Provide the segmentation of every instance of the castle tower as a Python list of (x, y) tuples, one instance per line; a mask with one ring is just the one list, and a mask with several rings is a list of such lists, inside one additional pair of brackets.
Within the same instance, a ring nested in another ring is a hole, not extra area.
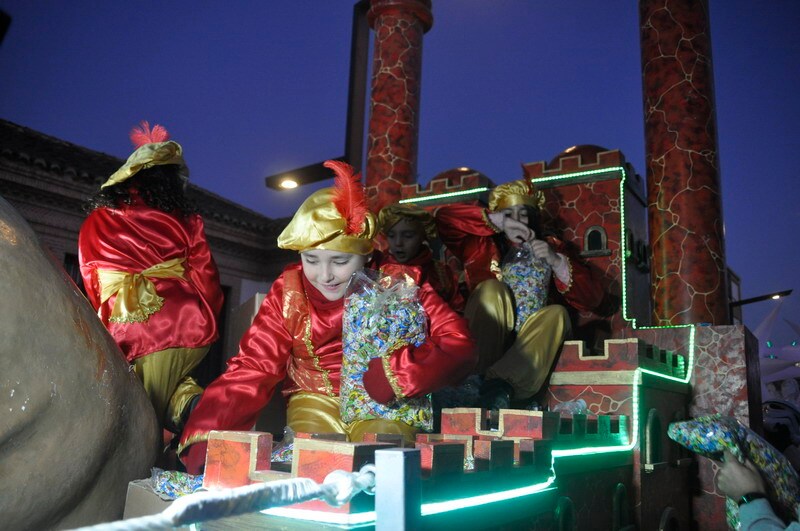
[(366, 186), (370, 207), (375, 211), (399, 199), (402, 185), (416, 182), (416, 174), (418, 147), (422, 49), (423, 34), (429, 30), (433, 21), (430, 0), (372, 0), (368, 16), (371, 27), (375, 30), (369, 124), (367, 146)]
[(603, 339), (628, 337), (630, 327), (624, 318), (635, 319), (640, 325), (649, 323), (650, 311), (649, 274), (649, 252), (643, 183), (619, 150), (609, 150), (596, 146), (575, 146), (564, 151), (547, 164), (542, 161), (523, 164), (525, 175), (544, 193), (546, 200), (543, 221), (583, 259), (589, 264), (597, 280), (602, 283), (607, 296), (602, 307), (595, 312), (581, 312), (572, 316), (575, 337), (584, 340), (593, 351), (603, 350)]
[(722, 212), (708, 9), (706, 0), (639, 0), (642, 61), (650, 239), (653, 251), (652, 268), (652, 290), (654, 305), (654, 324), (667, 325), (694, 323), (729, 324), (729, 316)]

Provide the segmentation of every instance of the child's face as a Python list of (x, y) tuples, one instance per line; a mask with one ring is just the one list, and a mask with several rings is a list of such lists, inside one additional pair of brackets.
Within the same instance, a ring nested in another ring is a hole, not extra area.
[(528, 212), (524, 205), (514, 205), (514, 206), (504, 209), (501, 212), (507, 217), (509, 217), (526, 225), (529, 223), (529, 219)]
[(425, 239), (424, 233), (418, 223), (406, 219), (402, 219), (386, 231), (386, 236), (388, 241), (390, 254), (400, 263), (404, 264), (416, 257), (420, 252)]
[(343, 297), (352, 274), (362, 269), (372, 256), (326, 250), (313, 249), (300, 253), (303, 272), (308, 281), (330, 301), (338, 300)]

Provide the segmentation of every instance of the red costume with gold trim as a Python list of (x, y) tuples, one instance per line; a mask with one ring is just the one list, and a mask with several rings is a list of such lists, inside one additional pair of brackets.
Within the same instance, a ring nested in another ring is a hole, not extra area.
[[(289, 265), (272, 286), (249, 329), (241, 341), (239, 354), (230, 360), (226, 372), (208, 386), (187, 424), (181, 440), (180, 451), (188, 445), (206, 440), (211, 430), (251, 430), (259, 413), (268, 403), (277, 384), (286, 379), (283, 390), (285, 396), (302, 391), (338, 397), (342, 359), (342, 319), (344, 299), (329, 301), (306, 280), (300, 264)], [(374, 377), (371, 385), (365, 380), (368, 392), (380, 395), (375, 399), (386, 399), (385, 392), (393, 394), (389, 379), (397, 384), (405, 397), (416, 397), (461, 380), (470, 372), (476, 360), (474, 347), (465, 322), (437, 295), (429, 284), (423, 282), (418, 293), (429, 320), (428, 340), (419, 347), (403, 347), (392, 354), (387, 374), (381, 371), (377, 383)]]
[[(489, 221), (487, 209), (476, 205), (455, 204), (438, 207), (435, 216), (439, 236), (448, 248), (463, 264), (466, 284), (470, 293), (483, 281), (489, 279), (498, 279), (502, 257), (494, 236), (503, 233)], [(603, 297), (602, 285), (594, 280), (588, 267), (569, 254), (563, 241), (549, 235), (546, 240), (553, 250), (568, 259), (571, 281), (566, 284), (553, 275), (553, 282), (557, 291), (569, 305), (581, 311), (591, 311), (598, 307)]]
[[(176, 347), (199, 347), (208, 345), (218, 338), (217, 317), (222, 307), (223, 295), (220, 287), (218, 271), (205, 238), (203, 220), (195, 214), (184, 217), (147, 206), (139, 197), (132, 193), (133, 203), (116, 209), (98, 208), (89, 215), (81, 227), (78, 244), (81, 273), (89, 300), (129, 361), (154, 352)], [(136, 274), (174, 259), (182, 260), (182, 279), (174, 276), (149, 278), (158, 297), (163, 298), (163, 306), (141, 322), (114, 322), (110, 320), (117, 296), (113, 295), (103, 303), (98, 270)]]

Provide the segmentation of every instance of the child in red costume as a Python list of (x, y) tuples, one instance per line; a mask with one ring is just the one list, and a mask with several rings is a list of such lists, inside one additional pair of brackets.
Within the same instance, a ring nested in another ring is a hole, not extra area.
[(157, 125), (151, 131), (146, 121), (141, 128), (132, 130), (131, 137), (137, 148), (124, 165), (109, 178), (90, 202), (91, 211), (79, 232), (79, 262), (87, 297), (141, 380), (154, 406), (160, 424), (178, 432), (192, 402), (203, 391), (189, 374), (200, 362), (218, 336), (217, 320), (223, 301), (218, 272), (205, 237), (203, 222), (184, 196), (187, 172), (180, 144), (169, 140), (166, 130)]
[(456, 204), (439, 207), (436, 212), (437, 229), (445, 245), (463, 263), (466, 282), (470, 293), (464, 313), (478, 342), (479, 360), (477, 372), (485, 377), (481, 392), (481, 405), (493, 409), (508, 407), (512, 401), (528, 400), (540, 391), (564, 339), (570, 334), (571, 326), (566, 308), (558, 304), (547, 304), (529, 315), (521, 316), (510, 287), (503, 281), (502, 268), (505, 251), (523, 245), (530, 250), (530, 258), (548, 269), (551, 299), (556, 296), (580, 311), (591, 311), (598, 307), (603, 297), (603, 290), (586, 265), (569, 255), (563, 242), (552, 236), (543, 236), (538, 225), (539, 213), (544, 197), (529, 181), (521, 180), (497, 186), (490, 194), (488, 209), (477, 205)]
[(378, 222), (388, 243), (388, 255), (383, 255), (384, 263), (394, 263), (419, 267), (422, 272), (423, 280), (429, 282), (439, 295), (456, 311), (463, 312), (465, 301), (459, 289), (458, 276), (447, 264), (434, 258), (429, 243), (437, 238), (436, 227), (433, 216), (427, 211), (414, 205), (404, 204), (393, 204), (383, 208), (379, 213)]
[[(278, 239), (278, 247), (299, 251), (301, 261), (286, 268), (273, 284), (251, 326), (242, 339), (239, 354), (230, 360), (226, 372), (209, 386), (190, 417), (181, 439), (179, 454), (187, 449), (182, 459), (189, 473), (198, 473), (204, 463), (207, 440), (211, 430), (250, 430), (254, 425), (260, 410), (267, 405), (277, 384), (285, 380), (283, 392), (288, 398), (287, 423), (295, 432), (342, 433), (355, 442), (361, 440), (364, 433), (398, 433), (413, 441), (416, 429), (402, 422), (384, 419), (358, 420), (346, 424), (340, 417), (339, 392), (342, 357), (342, 335), (343, 297), (351, 276), (370, 262), (377, 228), (375, 217), (367, 210), (363, 187), (351, 167), (341, 162), (329, 161), (325, 165), (336, 172), (335, 186), (317, 191), (306, 200)], [(385, 368), (380, 357), (373, 359), (363, 377), (364, 388), (373, 400), (386, 404), (397, 398), (418, 397), (460, 380), (468, 374), (475, 362), (474, 347), (464, 320), (448, 307), (426, 282), (419, 286), (418, 295), (429, 321), (427, 340), (418, 347), (402, 346), (394, 350)]]

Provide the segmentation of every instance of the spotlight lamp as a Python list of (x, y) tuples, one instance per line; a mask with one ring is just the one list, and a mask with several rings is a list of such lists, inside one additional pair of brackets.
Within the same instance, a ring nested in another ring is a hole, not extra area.
[(791, 289), (782, 291), (771, 293), (755, 297), (746, 299), (738, 300), (730, 302), (730, 306), (731, 308), (753, 303), (771, 299), (776, 300), (785, 297), (789, 296), (794, 290)]
[[(324, 180), (333, 178), (333, 173), (329, 169), (324, 167), (322, 162), (313, 164), (266, 177), (265, 182), (267, 187), (280, 191), (284, 191), (291, 190), (304, 185)], [(339, 157), (334, 160), (349, 162), (345, 157)]]

